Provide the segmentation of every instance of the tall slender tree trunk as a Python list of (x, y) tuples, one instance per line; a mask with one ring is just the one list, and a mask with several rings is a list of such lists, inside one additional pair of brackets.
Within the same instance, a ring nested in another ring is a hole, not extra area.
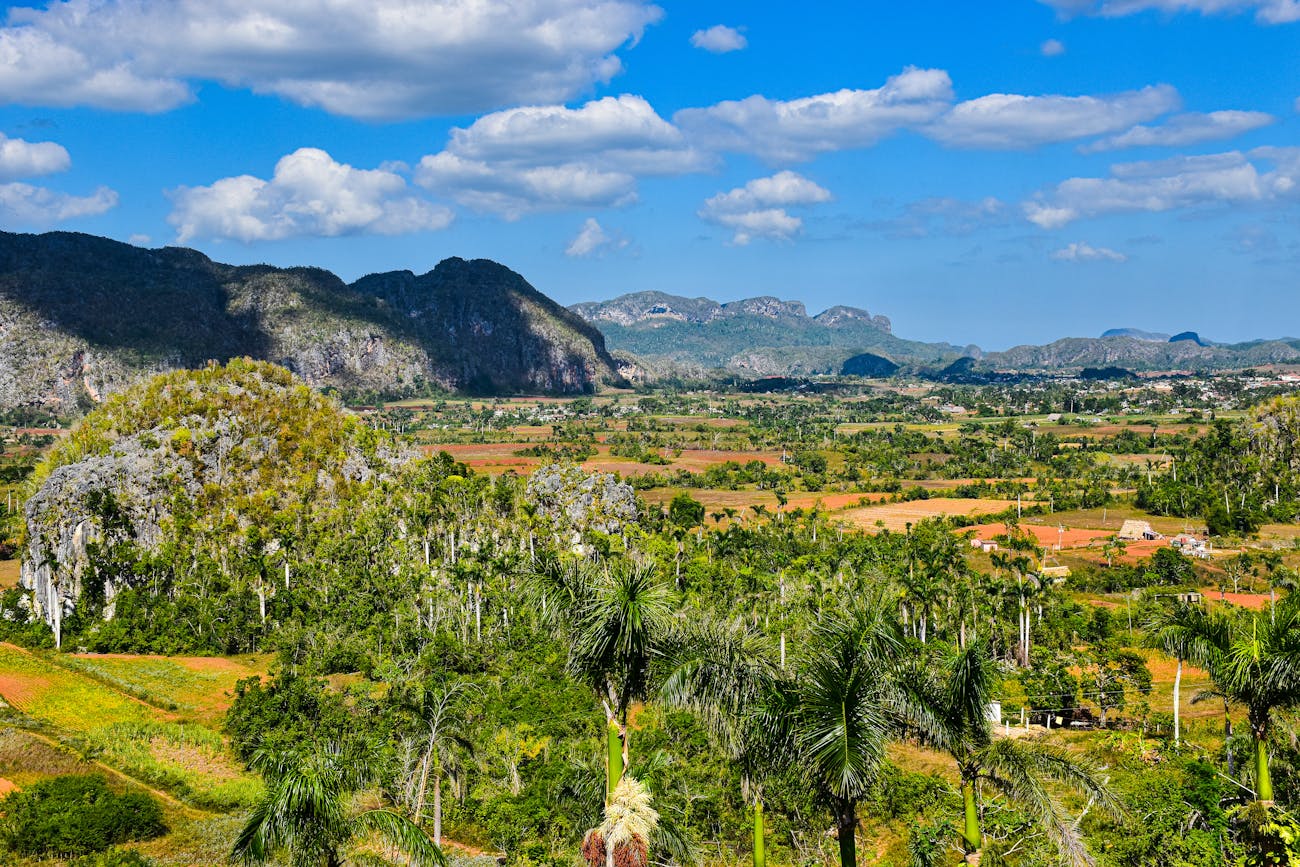
[(433, 837), (436, 844), (441, 845), (442, 806), (441, 801), (441, 791), (442, 777), (441, 768), (440, 768), (435, 776), (433, 794)]
[(624, 771), (623, 748), (623, 740), (620, 736), (620, 728), (618, 722), (612, 717), (608, 720), (607, 733), (607, 802), (611, 796), (622, 777)]
[(1178, 657), (1175, 678), (1173, 689), (1173, 723), (1175, 744), (1176, 748), (1180, 747), (1180, 691), (1183, 663), (1182, 658)]
[(974, 780), (964, 780), (961, 786), (964, 808), (964, 824), (962, 834), (962, 839), (966, 862), (978, 864), (982, 845), (982, 837), (979, 821)]
[(1269, 758), (1265, 732), (1252, 728), (1252, 735), (1254, 742), (1254, 752), (1257, 796), (1258, 801), (1269, 804), (1273, 803), (1274, 796), (1269, 765)]
[(756, 797), (754, 808), (753, 851), (753, 867), (765, 867), (764, 818), (764, 807), (761, 797)]
[(856, 867), (856, 842), (855, 838), (857, 823), (856, 813), (854, 803), (845, 801), (841, 803), (837, 810), (837, 829), (840, 857), (840, 867)]

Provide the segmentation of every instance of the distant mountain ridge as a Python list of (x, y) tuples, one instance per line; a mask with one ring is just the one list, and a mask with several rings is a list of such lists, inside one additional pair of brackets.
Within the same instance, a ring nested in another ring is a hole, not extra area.
[(1124, 327), (1108, 329), (1100, 335), (1101, 339), (1116, 337), (1129, 337), (1140, 340), (1152, 342), (1168, 342), (1172, 335), (1146, 331), (1140, 329)]
[(314, 386), (385, 395), (444, 389), (488, 393), (511, 392), (578, 394), (623, 381), (599, 331), (528, 284), (520, 275), (493, 261), (450, 258), (423, 276), (404, 271), (366, 276), (350, 285), (322, 269), (223, 265), (194, 250), (180, 248), (144, 249), (89, 235), (56, 232), (39, 235), (0, 233), (0, 410), (29, 405), (71, 415), (136, 381), (157, 372), (246, 356), (284, 365)]
[(869, 350), (894, 362), (939, 363), (979, 349), (909, 341), (894, 336), (889, 318), (841, 304), (810, 317), (804, 303), (763, 296), (722, 303), (706, 298), (690, 298), (654, 291), (626, 294), (607, 301), (577, 303), (569, 308), (604, 333), (611, 349), (694, 368), (717, 368), (756, 375), (839, 373), (845, 360)]
[(657, 292), (636, 292), (608, 300), (576, 304), (569, 308), (603, 331), (612, 350), (689, 369), (719, 369), (735, 374), (762, 376), (835, 374), (883, 377), (898, 372), (941, 378), (976, 378), (989, 373), (1065, 374), (1121, 368), (1141, 372), (1237, 368), (1278, 363), (1300, 363), (1300, 341), (1289, 338), (1214, 345), (1190, 331), (1172, 335), (1131, 328), (1111, 328), (1098, 338), (1064, 338), (1042, 346), (1025, 345), (998, 352), (982, 352), (978, 347), (905, 340), (894, 333), (889, 318), (854, 307), (836, 306), (810, 317), (803, 303), (765, 296), (724, 303)]

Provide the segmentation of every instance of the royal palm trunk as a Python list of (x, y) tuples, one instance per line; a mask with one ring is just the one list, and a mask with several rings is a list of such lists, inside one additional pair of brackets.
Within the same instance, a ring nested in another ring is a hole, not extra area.
[(961, 788), (963, 797), (964, 811), (964, 825), (962, 835), (964, 848), (967, 853), (978, 852), (982, 845), (982, 838), (979, 821), (974, 781), (963, 781)]
[(624, 760), (623, 743), (618, 722), (610, 718), (607, 728), (607, 800), (612, 794), (622, 777), (624, 770)]

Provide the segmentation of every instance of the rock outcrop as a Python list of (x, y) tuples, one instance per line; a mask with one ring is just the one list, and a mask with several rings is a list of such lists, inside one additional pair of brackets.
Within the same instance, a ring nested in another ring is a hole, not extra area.
[(423, 276), (404, 271), (368, 276), (350, 285), (322, 269), (223, 265), (193, 250), (174, 248), (148, 250), (89, 235), (56, 232), (40, 235), (0, 233), (0, 409), (40, 406), (60, 415), (78, 415), (113, 393), (159, 372), (241, 357), (269, 360), (289, 368), (314, 387), (331, 387), (354, 393), (401, 395), (438, 389), (489, 392), (586, 393), (622, 381), (600, 332), (529, 285), (521, 276), (492, 261), (448, 259)]

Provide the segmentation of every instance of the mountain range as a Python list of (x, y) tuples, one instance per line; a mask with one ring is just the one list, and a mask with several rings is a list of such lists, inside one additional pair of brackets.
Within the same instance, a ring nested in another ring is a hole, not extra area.
[(940, 378), (977, 378), (997, 373), (1066, 373), (1109, 368), (1143, 371), (1220, 369), (1300, 362), (1300, 340), (1288, 339), (1229, 344), (1208, 343), (1193, 332), (1166, 335), (1115, 328), (1099, 338), (1073, 338), (986, 354), (977, 347), (907, 340), (894, 334), (888, 317), (841, 305), (810, 316), (802, 303), (766, 296), (725, 303), (645, 291), (565, 309), (506, 267), (488, 260), (446, 259), (424, 275), (403, 271), (371, 274), (349, 284), (319, 267), (228, 266), (186, 248), (145, 249), (90, 235), (56, 232), (39, 235), (0, 233), (0, 410), (32, 408), (73, 416), (137, 380), (162, 371), (246, 357), (282, 364), (316, 387), (336, 389), (354, 401), (448, 391), (484, 394), (523, 393), (582, 394), (635, 379), (828, 374), (880, 377), (901, 373)]
[(910, 341), (894, 335), (888, 319), (857, 308), (837, 306), (810, 317), (803, 304), (765, 296), (722, 304), (705, 298), (685, 298), (658, 292), (637, 292), (605, 301), (580, 303), (569, 308), (603, 331), (612, 350), (688, 368), (719, 368), (734, 373), (755, 375), (828, 374), (886, 376), (896, 371), (944, 378), (958, 370), (963, 378), (995, 373), (1076, 373), (1085, 369), (1120, 367), (1135, 371), (1205, 370), (1243, 368), (1274, 363), (1300, 363), (1300, 340), (1284, 339), (1228, 344), (1209, 343), (1190, 330), (1170, 336), (1128, 328), (1110, 329), (1097, 338), (1064, 338), (1042, 346), (1025, 345), (998, 352), (984, 352), (977, 347)]
[(349, 285), (323, 269), (224, 265), (194, 250), (172, 247), (150, 250), (88, 235), (56, 232), (39, 235), (0, 233), (0, 409), (39, 407), (61, 414), (74, 414), (134, 381), (161, 371), (244, 356), (282, 364), (316, 387), (331, 387), (353, 396), (414, 394), (443, 389), (480, 393), (586, 393), (624, 381), (598, 330), (529, 285), (520, 275), (490, 260), (446, 259), (423, 276), (404, 271), (369, 275)]
[(802, 303), (765, 296), (724, 303), (704, 298), (686, 298), (659, 292), (637, 292), (605, 301), (580, 303), (569, 308), (604, 333), (611, 348), (653, 361), (665, 362), (692, 371), (718, 369), (758, 376), (793, 374), (839, 374), (847, 358), (867, 352), (899, 362), (942, 365), (977, 349), (905, 340), (894, 335), (889, 319), (855, 307), (835, 306), (811, 317)]

